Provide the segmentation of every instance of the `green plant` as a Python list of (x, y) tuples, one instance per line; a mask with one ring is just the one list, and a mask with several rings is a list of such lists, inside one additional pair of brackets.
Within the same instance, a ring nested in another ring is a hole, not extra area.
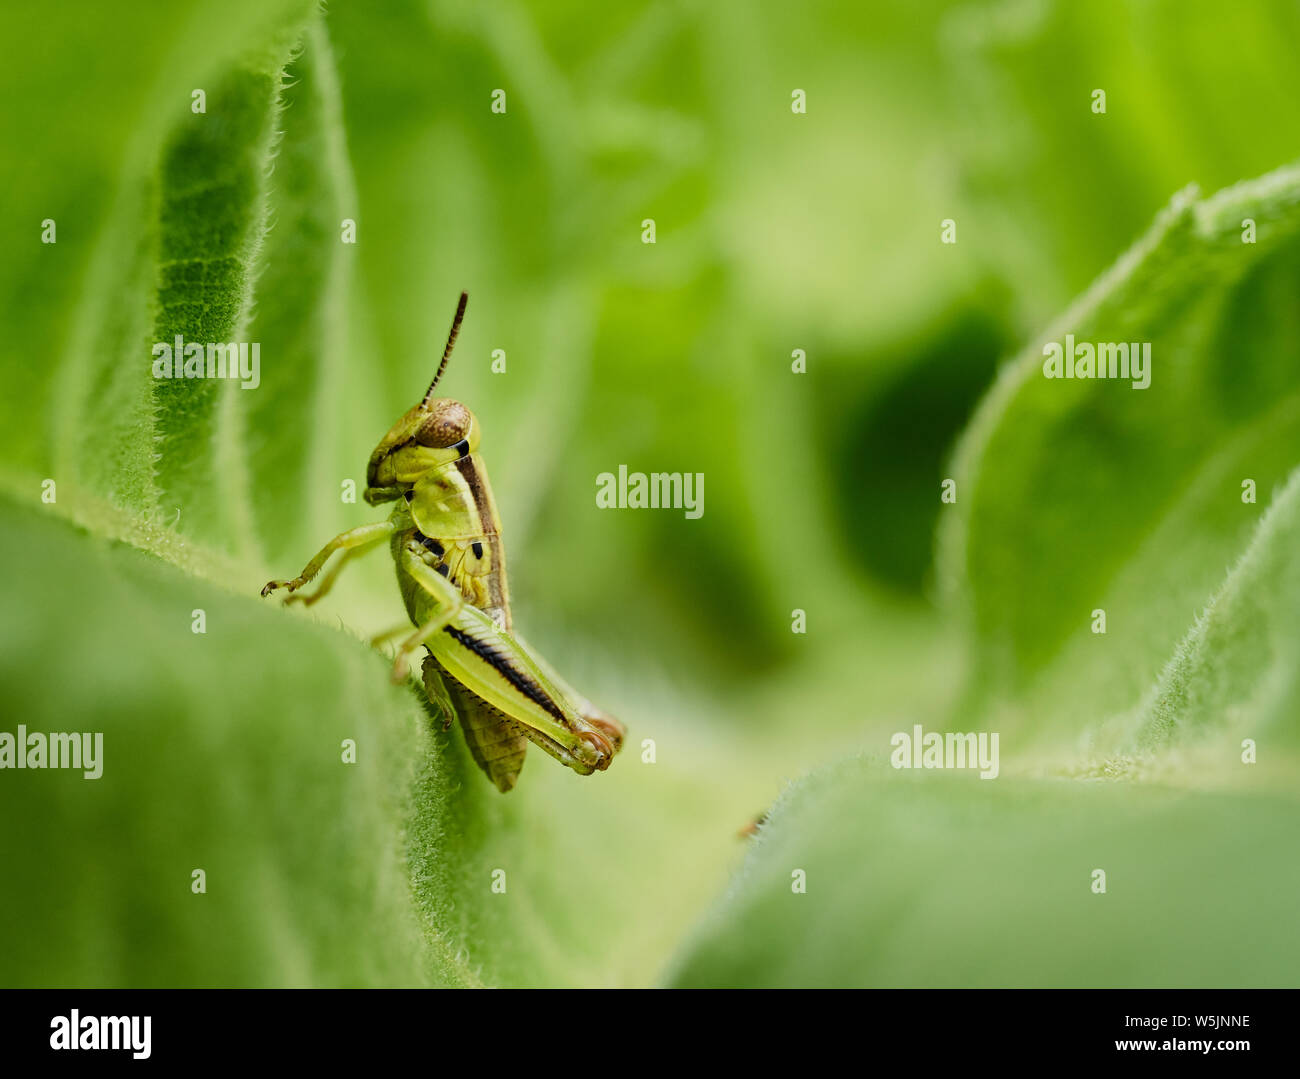
[[(595, 19), (581, 3), (483, 6), (232, 1), (0, 13), (0, 139), (5, 185), (0, 301), (7, 364), (0, 402), (0, 663), (11, 730), (104, 732), (104, 777), (0, 769), (3, 985), (1294, 984), (1300, 943), (1294, 928), (1300, 584), (1296, 565), (1300, 204), (1300, 120), (1270, 105), (1300, 95), (1294, 5), (1263, 3), (1225, 23), (1214, 3), (956, 4), (909, 10), (829, 3), (791, 21), (785, 4), (629, 5)], [(443, 346), (447, 296), (476, 294), (452, 378), (489, 438), (520, 618), (562, 669), (629, 726), (619, 766), (587, 781), (533, 763), (505, 799), (480, 779), (458, 731), (443, 732), (364, 638), (401, 618), (388, 568), (363, 563), (305, 617), (257, 598), (263, 581), (374, 511), (340, 496)], [(704, 517), (597, 510), (591, 479), (616, 465), (707, 474)], [(890, 768), (890, 737), (914, 725), (1001, 734), (1000, 778)], [(1153, 343), (1152, 386), (1044, 380), (1041, 345), (1062, 336)], [(153, 378), (150, 348), (176, 337), (261, 344), (260, 385)], [(1087, 108), (1093, 84), (1112, 90), (1104, 118)], [(789, 112), (792, 86), (808, 88), (806, 115)], [(753, 840), (736, 833), (776, 799)], [(643, 218), (658, 219), (658, 243), (639, 242)]]

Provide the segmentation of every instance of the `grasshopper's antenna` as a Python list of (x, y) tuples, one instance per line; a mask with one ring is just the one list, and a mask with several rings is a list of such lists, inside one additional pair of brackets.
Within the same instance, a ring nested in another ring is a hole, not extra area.
[(431, 397), (434, 389), (442, 376), (448, 364), (450, 355), (454, 346), (467, 307), (468, 295), (467, 291), (462, 291), (439, 367), (425, 395), (422, 403), (427, 404)]

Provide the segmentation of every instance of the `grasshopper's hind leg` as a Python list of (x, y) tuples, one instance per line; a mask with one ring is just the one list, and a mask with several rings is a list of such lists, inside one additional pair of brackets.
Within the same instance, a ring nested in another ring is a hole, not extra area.
[[(271, 580), (260, 590), (263, 598), (279, 588), (287, 588), (291, 593), (302, 587), (316, 576), (333, 553), (338, 550), (350, 551), (356, 548), (367, 548), (392, 535), (396, 527), (390, 520), (358, 527), (340, 534), (329, 541), (310, 561), (299, 576), (291, 580)], [(337, 575), (336, 571), (322, 586), (322, 590), (327, 589)]]
[(626, 732), (626, 727), (613, 716), (598, 707), (571, 686), (546, 659), (516, 633), (515, 641), (567, 699), (571, 706), (589, 723), (602, 731), (612, 742), (615, 754), (621, 749)]
[(622, 728), (589, 721), (511, 634), (501, 630), (486, 613), (467, 603), (429, 645), (440, 666), (461, 686), (521, 727), (528, 738), (562, 763), (583, 775), (606, 769), (617, 751)]
[(607, 768), (617, 748), (614, 740), (604, 727), (587, 721), (534, 662), (533, 658), (483, 611), (465, 601), (459, 588), (424, 561), (424, 548), (412, 539), (399, 554), (399, 566), (417, 591), (407, 600), (413, 619), (425, 619), (400, 648), (393, 668), (394, 681), (406, 679), (410, 656), (425, 643), (443, 670), (466, 690), (526, 730), (528, 738), (582, 775)]

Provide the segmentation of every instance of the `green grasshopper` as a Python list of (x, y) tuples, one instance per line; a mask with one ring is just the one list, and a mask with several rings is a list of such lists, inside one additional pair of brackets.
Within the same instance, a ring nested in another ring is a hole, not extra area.
[[(448, 728), (458, 715), (473, 758), (502, 793), (514, 788), (530, 740), (582, 776), (607, 768), (623, 742), (624, 727), (574, 690), (513, 631), (500, 522), (479, 447), (479, 421), (461, 401), (432, 396), (447, 367), (469, 298), (462, 292), (439, 368), (422, 400), (395, 423), (369, 457), (365, 498), (367, 504), (396, 503), (387, 521), (357, 527), (332, 538), (293, 580), (272, 580), (260, 591), (264, 597), (282, 586), (290, 591), (286, 601), (316, 602), (330, 589), (346, 562), (388, 540), (407, 613), (416, 629), (398, 647), (392, 679), (399, 684), (407, 680), (411, 657), (424, 647), (423, 684), (431, 705)], [(312, 595), (294, 594), (316, 576), (336, 550), (344, 553)], [(375, 638), (374, 643), (408, 630), (404, 628)]]

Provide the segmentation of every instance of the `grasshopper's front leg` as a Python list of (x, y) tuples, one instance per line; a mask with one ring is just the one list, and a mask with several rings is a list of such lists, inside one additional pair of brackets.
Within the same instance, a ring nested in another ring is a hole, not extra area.
[(347, 548), (321, 578), (313, 592), (297, 591), (287, 596), (284, 601), (286, 605), (299, 602), (306, 606), (311, 606), (323, 599), (330, 591), (342, 572), (350, 562), (367, 553), (386, 540), (387, 536), (379, 536), (358, 546)]
[[(351, 551), (358, 548), (369, 547), (392, 535), (396, 527), (390, 520), (354, 528), (333, 538), (313, 557), (299, 576), (291, 580), (271, 580), (260, 590), (263, 598), (280, 587), (287, 588), (291, 594), (313, 579), (333, 553), (338, 550)], [(322, 584), (320, 592), (312, 597), (312, 602), (319, 598), (332, 584), (337, 575), (337, 570)]]

